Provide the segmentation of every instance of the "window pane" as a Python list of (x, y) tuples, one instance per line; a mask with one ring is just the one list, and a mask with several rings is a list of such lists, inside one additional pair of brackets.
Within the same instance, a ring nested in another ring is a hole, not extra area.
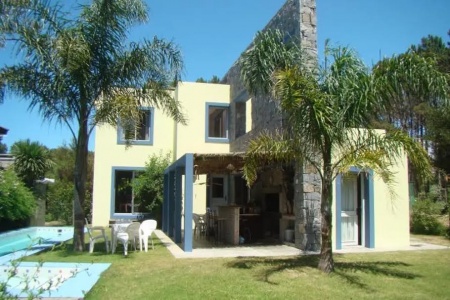
[(217, 138), (227, 138), (228, 126), (228, 108), (216, 107), (209, 107), (208, 133), (208, 137)]
[(149, 206), (150, 202), (154, 197), (143, 192), (141, 197), (137, 197), (133, 188), (132, 182), (136, 179), (143, 173), (142, 171), (124, 170), (115, 170), (115, 196), (114, 213), (128, 213), (145, 212), (149, 212)]
[(133, 171), (115, 171), (115, 213), (131, 213), (132, 197), (132, 193), (131, 182), (133, 175)]
[(149, 141), (150, 139), (151, 110), (140, 110), (139, 116), (137, 120), (121, 120), (121, 140), (142, 141)]
[(220, 177), (213, 177), (212, 180), (212, 197), (215, 198), (223, 198), (224, 196), (224, 178)]
[(136, 140), (149, 140), (150, 119), (150, 111), (148, 110), (143, 110), (140, 115), (139, 124), (138, 128), (137, 129)]

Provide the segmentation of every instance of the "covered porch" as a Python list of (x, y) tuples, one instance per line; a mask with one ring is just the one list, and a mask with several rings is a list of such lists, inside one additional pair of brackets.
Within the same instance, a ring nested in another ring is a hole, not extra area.
[[(247, 186), (246, 182), (242, 177), (242, 171), (244, 160), (244, 153), (206, 154), (187, 153), (166, 169), (164, 177), (164, 195), (162, 229), (168, 236), (186, 252), (190, 252), (195, 248), (214, 246), (234, 246), (244, 243), (280, 243), (286, 239), (285, 232), (294, 227), (295, 218), (293, 214), (292, 202), (287, 201), (288, 192), (284, 180), (285, 174), (277, 169), (265, 170), (250, 190)], [(212, 213), (218, 231), (212, 243), (208, 236), (209, 232), (194, 232), (193, 226), (195, 210), (194, 201), (200, 201), (194, 194), (194, 185), (202, 185), (206, 186), (205, 190), (206, 198), (204, 210), (207, 214)], [(207, 179), (203, 182), (198, 181), (199, 175), (206, 175)]]

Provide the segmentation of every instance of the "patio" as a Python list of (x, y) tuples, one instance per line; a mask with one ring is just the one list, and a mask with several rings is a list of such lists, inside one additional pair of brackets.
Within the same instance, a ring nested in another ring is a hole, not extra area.
[[(187, 153), (175, 162), (165, 170), (162, 230), (187, 252), (195, 248), (200, 248), (194, 229), (192, 225), (201, 210), (206, 210), (207, 214), (204, 220), (210, 220), (211, 213), (218, 229), (216, 233), (222, 245), (235, 246), (242, 244), (242, 238), (247, 242), (266, 242), (270, 245), (286, 240), (285, 230), (293, 230), (295, 219), (293, 212), (293, 190), (285, 180), (286, 170), (279, 168), (268, 169), (261, 173), (258, 181), (248, 188), (245, 180), (242, 175), (244, 153), (225, 153), (209, 154)], [(203, 207), (198, 208), (197, 196), (194, 197), (194, 187), (199, 184), (205, 186), (206, 201)], [(206, 181), (199, 183), (195, 181), (198, 175), (206, 175)]]
[[(161, 230), (156, 230), (155, 234), (161, 242), (175, 258), (212, 258), (247, 257), (284, 257), (302, 255), (311, 255), (320, 254), (317, 252), (306, 252), (291, 246), (283, 244), (275, 245), (267, 245), (251, 244), (233, 247), (231, 246), (216, 246), (209, 244), (210, 248), (195, 248), (190, 252), (185, 252), (171, 239)], [(360, 246), (348, 247), (347, 248), (333, 251), (335, 254), (358, 253), (374, 253), (383, 252), (406, 251), (435, 250), (449, 250), (450, 246), (444, 246), (427, 243), (411, 238), (411, 242), (409, 247), (399, 249), (395, 248), (373, 249)], [(205, 241), (203, 245), (206, 246)]]

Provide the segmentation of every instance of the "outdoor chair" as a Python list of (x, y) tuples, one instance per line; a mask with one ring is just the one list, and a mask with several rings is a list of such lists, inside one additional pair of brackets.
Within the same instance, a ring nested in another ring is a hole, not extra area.
[(97, 240), (104, 239), (106, 247), (106, 251), (108, 254), (109, 250), (109, 242), (107, 238), (107, 236), (105, 232), (105, 228), (100, 226), (94, 226), (90, 225), (88, 220), (89, 219), (85, 218), (86, 225), (86, 229), (88, 233), (90, 242), (89, 247), (89, 252), (93, 254), (94, 248), (94, 246)]
[(193, 216), (193, 220), (195, 225), (194, 230), (194, 236), (205, 235), (206, 235), (207, 226), (205, 218), (205, 215), (202, 215), (194, 213)]
[(210, 239), (214, 239), (216, 242), (218, 237), (217, 232), (218, 231), (217, 216), (215, 210), (208, 210), (205, 216), (206, 222), (206, 234), (209, 240)]
[(121, 232), (117, 233), (116, 240), (116, 242), (123, 244), (124, 248), (124, 255), (126, 256), (128, 253), (128, 246), (130, 242), (134, 245), (134, 249), (136, 252), (136, 240), (139, 236), (139, 229), (141, 224), (138, 222), (132, 222), (127, 228), (125, 232)]
[(152, 244), (152, 249), (154, 249), (154, 245), (152, 235), (153, 231), (156, 230), (157, 226), (157, 221), (155, 220), (144, 220), (140, 226), (139, 231), (140, 250), (143, 251), (143, 245), (145, 248), (145, 252), (149, 251), (148, 250), (148, 240), (150, 237)]

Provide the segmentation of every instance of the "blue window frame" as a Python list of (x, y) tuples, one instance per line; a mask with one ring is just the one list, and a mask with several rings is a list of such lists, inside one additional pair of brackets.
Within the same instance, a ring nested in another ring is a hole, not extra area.
[[(148, 107), (144, 107), (140, 109), (140, 115), (138, 120), (121, 120), (120, 123), (123, 124), (118, 126), (118, 144), (125, 144), (127, 137), (131, 142), (131, 144), (140, 145), (138, 144), (147, 145), (153, 145), (154, 121), (154, 108)], [(126, 124), (129, 126), (124, 126), (125, 122), (129, 122)], [(127, 127), (127, 129), (124, 128)]]
[(215, 143), (229, 143), (229, 104), (219, 103), (210, 103), (206, 103), (205, 116), (205, 141)]

